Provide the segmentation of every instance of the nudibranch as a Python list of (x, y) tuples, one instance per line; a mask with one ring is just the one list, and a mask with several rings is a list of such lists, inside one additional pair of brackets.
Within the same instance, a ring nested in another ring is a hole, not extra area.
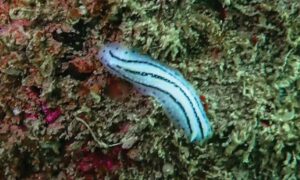
[(208, 138), (212, 135), (212, 128), (199, 98), (195, 90), (191, 84), (185, 80), (183, 76), (180, 72), (157, 61), (148, 56), (140, 54), (130, 49), (125, 47), (118, 43), (108, 43), (98, 52), (98, 57), (103, 64), (108, 70), (112, 74), (125, 80), (133, 84), (142, 94), (152, 96), (161, 104), (167, 115), (170, 119), (183, 128), (184, 131), (190, 139), (191, 142), (198, 141), (202, 141)]

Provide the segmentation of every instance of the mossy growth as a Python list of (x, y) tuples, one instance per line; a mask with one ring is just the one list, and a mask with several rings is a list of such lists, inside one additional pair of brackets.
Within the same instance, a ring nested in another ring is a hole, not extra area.
[[(4, 179), (94, 178), (141, 179), (300, 179), (300, 148), (299, 144), (300, 134), (300, 35), (299, 2), (285, 0), (263, 1), (225, 0), (206, 1), (196, 0), (123, 0), (33, 1), (5, 1), (0, 3), (0, 141), (0, 177)], [(207, 114), (213, 124), (214, 136), (206, 142), (191, 144), (181, 130), (171, 124), (158, 104), (150, 98), (142, 96), (127, 83), (110, 75), (103, 67), (96, 57), (97, 52), (102, 45), (109, 41), (119, 41), (180, 70), (206, 100)], [(46, 119), (59, 109), (62, 113), (51, 123), (47, 123)]]

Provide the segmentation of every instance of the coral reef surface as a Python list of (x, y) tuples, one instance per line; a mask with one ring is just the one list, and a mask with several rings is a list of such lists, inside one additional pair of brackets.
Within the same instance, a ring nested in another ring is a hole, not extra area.
[[(69, 0), (0, 0), (0, 179), (257, 179), (300, 179), (300, 1), (276, 0), (271, 1), (253, 0), (89, 0), (73, 1)], [(105, 42), (120, 41), (177, 69), (192, 83), (199, 93), (204, 104), (209, 118), (213, 122), (214, 135), (205, 143), (189, 143), (183, 132), (170, 123), (159, 105), (151, 98), (142, 96), (128, 83), (109, 74), (96, 57), (98, 51)]]

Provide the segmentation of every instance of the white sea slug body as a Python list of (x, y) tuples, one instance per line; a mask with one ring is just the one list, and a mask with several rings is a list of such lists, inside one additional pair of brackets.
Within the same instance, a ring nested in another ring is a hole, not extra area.
[(132, 83), (139, 91), (145, 95), (149, 95), (154, 97), (160, 102), (168, 117), (173, 120), (183, 128), (185, 132), (190, 138), (190, 142), (201, 141), (208, 138), (212, 135), (212, 130), (211, 125), (207, 117), (198, 95), (190, 83), (187, 82), (179, 72), (153, 59), (148, 56), (142, 55), (127, 48), (117, 43), (111, 43), (104, 46), (99, 52), (98, 57), (105, 67), (113, 74)]

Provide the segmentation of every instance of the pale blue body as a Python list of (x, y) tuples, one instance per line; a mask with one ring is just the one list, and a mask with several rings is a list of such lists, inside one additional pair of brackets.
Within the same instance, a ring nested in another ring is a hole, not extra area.
[(116, 43), (107, 44), (107, 45), (99, 51), (98, 57), (103, 64), (111, 73), (132, 83), (141, 93), (155, 97), (162, 105), (168, 117), (173, 120), (183, 128), (186, 134), (190, 137), (190, 141), (200, 141), (209, 138), (212, 134), (212, 130), (211, 125), (207, 117), (198, 95), (190, 83), (187, 82), (179, 72), (156, 61), (147, 56), (142, 55), (124, 47)]

